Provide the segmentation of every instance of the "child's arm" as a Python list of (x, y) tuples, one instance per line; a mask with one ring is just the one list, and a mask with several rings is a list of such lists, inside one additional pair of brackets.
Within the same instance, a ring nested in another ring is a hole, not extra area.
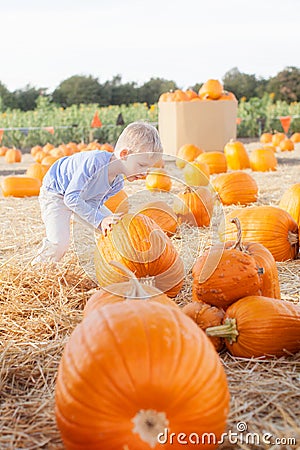
[(106, 236), (108, 231), (110, 231), (113, 225), (117, 223), (120, 219), (122, 215), (122, 213), (117, 213), (106, 217), (102, 220), (98, 228), (101, 229), (102, 233)]

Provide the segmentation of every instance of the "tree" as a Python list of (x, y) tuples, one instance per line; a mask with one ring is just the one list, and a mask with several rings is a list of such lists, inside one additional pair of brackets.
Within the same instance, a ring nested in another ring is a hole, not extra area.
[(100, 103), (101, 97), (101, 86), (98, 81), (99, 80), (90, 76), (85, 76), (75, 75), (63, 81), (55, 91), (53, 92), (52, 97), (53, 101), (65, 107), (71, 106), (73, 104), (81, 104)]
[(235, 67), (227, 72), (224, 76), (222, 82), (223, 80), (224, 89), (233, 92), (238, 99), (245, 97), (248, 99), (252, 97), (256, 96), (256, 90), (259, 84), (255, 76), (256, 75), (251, 75), (240, 72), (237, 67)]
[(39, 95), (44, 94), (46, 90), (42, 88), (38, 89), (35, 88), (28, 85), (23, 89), (17, 90), (12, 93), (14, 106), (13, 107), (20, 110), (25, 111), (34, 110), (36, 107), (36, 102), (39, 96)]
[(121, 75), (116, 75), (111, 82), (111, 104), (114, 105), (128, 104), (138, 102), (138, 93), (136, 83), (134, 82), (122, 84), (122, 79)]
[(9, 107), (12, 107), (13, 100), (12, 95), (5, 85), (0, 82), (0, 95), (1, 103), (0, 101), (1, 106), (1, 110), (3, 111)]
[(177, 86), (175, 82), (170, 80), (166, 80), (161, 78), (151, 78), (148, 82), (144, 83), (138, 90), (138, 95), (139, 101), (143, 103), (146, 102), (148, 106), (157, 102), (161, 94), (168, 91), (177, 89)]
[(300, 69), (292, 66), (286, 67), (283, 71), (279, 72), (275, 77), (270, 78), (267, 86), (267, 90), (270, 94), (271, 92), (275, 93), (275, 98), (278, 100), (283, 100), (289, 102), (300, 101)]

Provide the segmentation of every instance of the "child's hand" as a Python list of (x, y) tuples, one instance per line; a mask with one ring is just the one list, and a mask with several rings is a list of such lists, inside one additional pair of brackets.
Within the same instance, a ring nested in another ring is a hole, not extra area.
[(104, 235), (105, 237), (107, 234), (107, 232), (111, 230), (113, 224), (115, 224), (121, 219), (122, 213), (117, 213), (106, 217), (103, 219), (99, 226), (100, 229)]

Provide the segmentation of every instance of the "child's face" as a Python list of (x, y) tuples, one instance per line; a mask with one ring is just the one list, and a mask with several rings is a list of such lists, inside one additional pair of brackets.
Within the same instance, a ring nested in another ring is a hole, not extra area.
[(127, 180), (131, 182), (140, 179), (145, 178), (147, 172), (153, 165), (157, 160), (161, 158), (160, 154), (155, 155), (154, 157), (152, 153), (144, 152), (138, 153), (130, 153), (123, 159), (124, 175), (126, 176)]

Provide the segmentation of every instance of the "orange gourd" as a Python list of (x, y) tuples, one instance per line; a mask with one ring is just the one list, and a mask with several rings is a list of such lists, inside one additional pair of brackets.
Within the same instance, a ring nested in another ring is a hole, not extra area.
[(222, 203), (225, 205), (237, 204), (246, 205), (257, 201), (258, 193), (258, 187), (256, 182), (250, 174), (240, 171), (236, 171), (230, 173), (220, 174), (212, 181), (212, 185), (216, 192), (217, 192)]
[(224, 90), (221, 96), (220, 96), (218, 100), (220, 101), (221, 100), (227, 100), (234, 101), (238, 102), (237, 101), (236, 97), (233, 92), (225, 91)]
[(183, 173), (185, 181), (189, 186), (206, 186), (209, 184), (210, 172), (209, 167), (206, 163), (198, 161), (194, 161), (192, 162), (188, 162), (185, 166), (183, 170)]
[(291, 139), (293, 143), (299, 143), (300, 141), (300, 133), (298, 132), (297, 132), (293, 133), (293, 134), (290, 139)]
[(294, 142), (290, 139), (286, 139), (288, 138), (284, 139), (279, 143), (280, 150), (283, 151), (293, 151), (294, 149)]
[(273, 133), (272, 139), (272, 143), (275, 147), (279, 146), (279, 145), (281, 141), (282, 140), (286, 138), (286, 135), (283, 133), (278, 132), (274, 134)]
[(219, 80), (212, 79), (208, 79), (201, 87), (199, 90), (199, 97), (206, 99), (213, 99), (215, 100), (220, 98), (223, 92), (223, 86), (220, 82)]
[(11, 148), (7, 150), (4, 156), (7, 163), (12, 163), (21, 162), (22, 158), (22, 154), (20, 150), (15, 148)]
[(163, 169), (151, 169), (147, 175), (145, 181), (146, 189), (153, 190), (170, 191), (172, 186), (172, 182), (170, 177), (167, 172)]
[(196, 159), (197, 162), (205, 163), (209, 166), (210, 172), (210, 174), (214, 174), (227, 172), (227, 162), (224, 153), (217, 151), (214, 151), (210, 152), (206, 152), (199, 155)]
[(168, 236), (172, 236), (176, 231), (178, 227), (178, 220), (176, 215), (172, 208), (164, 201), (158, 201), (152, 202), (146, 204), (141, 208), (139, 209), (138, 213), (143, 214), (151, 218)]
[(32, 147), (30, 152), (33, 158), (35, 156), (38, 151), (42, 151), (43, 149), (43, 147), (39, 145), (35, 145), (37, 146)]
[(188, 186), (184, 191), (185, 192), (180, 193), (174, 198), (173, 207), (174, 212), (177, 214), (180, 223), (187, 223), (193, 226), (202, 227), (209, 227), (213, 211), (214, 202), (214, 198), (211, 192), (206, 188), (200, 186), (194, 190)]
[(277, 206), (258, 206), (236, 209), (228, 213), (225, 217), (225, 223), (220, 224), (219, 231), (220, 237), (222, 241), (229, 240), (234, 240), (236, 236), (236, 227), (231, 222), (232, 218), (237, 217), (240, 222), (242, 230), (242, 240), (248, 242), (257, 242), (265, 246), (272, 254), (276, 261), (285, 261), (296, 257), (299, 249), (298, 226), (296, 222), (289, 213), (278, 207)]
[(183, 91), (179, 89), (176, 89), (173, 94), (172, 101), (178, 102), (185, 101), (189, 101), (189, 96)]
[(51, 150), (55, 148), (53, 144), (49, 143), (48, 143), (44, 145), (42, 149), (46, 154), (50, 152)]
[(29, 166), (26, 172), (26, 174), (28, 177), (35, 178), (40, 179), (38, 180), (42, 181), (50, 166), (38, 163), (34, 163)]
[(190, 100), (194, 99), (196, 99), (194, 98), (199, 99), (199, 97), (197, 93), (193, 90), (191, 89), (189, 89), (185, 91), (186, 94)]
[(195, 160), (200, 154), (204, 152), (202, 149), (197, 146), (193, 144), (186, 144), (182, 146), (181, 146), (178, 151), (176, 161), (176, 166), (181, 169), (184, 168), (187, 162), (191, 162)]
[(291, 216), (297, 223), (299, 228), (300, 226), (300, 183), (297, 183), (291, 186), (286, 190), (281, 198), (278, 206), (282, 209), (288, 212)]
[(84, 309), (84, 318), (93, 311), (102, 307), (108, 304), (112, 304), (127, 300), (132, 301), (132, 300), (153, 301), (173, 307), (178, 308), (177, 304), (165, 294), (153, 286), (145, 284), (141, 284), (133, 272), (121, 264), (113, 261), (109, 263), (122, 271), (121, 272), (128, 276), (129, 281), (112, 284), (95, 292), (88, 301)]
[(260, 137), (260, 142), (263, 144), (272, 143), (272, 135), (273, 134), (265, 132), (267, 133), (263, 133)]
[(101, 235), (98, 241), (95, 256), (95, 269), (97, 279), (101, 287), (125, 280), (123, 275), (108, 264), (111, 260), (119, 262), (135, 273), (138, 278), (149, 276), (154, 277), (156, 287), (171, 297), (176, 296), (182, 287), (184, 276), (184, 268), (183, 263), (177, 251), (170, 240), (163, 231), (151, 218), (141, 214), (125, 214), (118, 223), (113, 226), (106, 236)]
[(226, 159), (228, 170), (241, 170), (245, 169), (250, 168), (250, 162), (248, 154), (246, 149), (242, 142), (231, 139), (224, 147), (224, 154)]
[(250, 154), (250, 166), (253, 171), (258, 171), (262, 172), (271, 171), (275, 171), (277, 167), (277, 160), (273, 150), (265, 147), (266, 148), (258, 148), (253, 150)]
[(4, 197), (8, 197), (10, 196), (17, 197), (21, 197), (38, 196), (40, 191), (41, 183), (39, 179), (35, 178), (20, 176), (8, 176), (3, 178), (1, 182), (1, 187)]
[(129, 210), (129, 206), (128, 195), (123, 189), (118, 192), (112, 196), (108, 198), (104, 204), (112, 213), (127, 213)]
[(207, 335), (213, 337), (223, 337), (230, 353), (235, 356), (248, 358), (255, 357), (279, 357), (300, 351), (300, 306), (287, 301), (279, 301), (276, 299), (259, 296), (248, 296), (236, 302), (227, 309), (223, 322), (223, 325), (206, 329)]
[(42, 150), (40, 150), (36, 152), (33, 157), (34, 161), (38, 163), (41, 163), (44, 157), (45, 158), (47, 156), (45, 152)]
[[(209, 327), (221, 325), (225, 314), (223, 310), (214, 306), (204, 303), (195, 301), (197, 302), (190, 302), (182, 308), (182, 312), (192, 319), (201, 329), (205, 331)], [(211, 340), (215, 348), (218, 352), (222, 350), (224, 343), (223, 339), (218, 337), (214, 338), (212, 336)]]
[[(178, 436), (180, 432), (189, 435), (197, 430), (197, 434), (212, 433), (218, 441), (225, 430), (229, 407), (229, 392), (225, 372), (217, 352), (203, 331), (179, 310), (154, 302), (124, 300), (117, 303), (104, 306), (89, 314), (74, 330), (65, 347), (58, 371), (55, 393), (55, 411), (57, 423), (66, 450), (92, 449), (119, 450), (149, 450), (157, 446), (159, 433)], [(168, 443), (165, 448), (180, 448)], [(216, 443), (209, 445), (209, 449), (216, 449)]]

